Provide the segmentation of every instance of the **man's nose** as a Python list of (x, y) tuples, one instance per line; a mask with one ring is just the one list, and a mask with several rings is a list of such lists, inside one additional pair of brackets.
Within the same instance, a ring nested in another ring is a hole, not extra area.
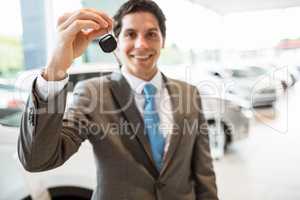
[(148, 43), (147, 39), (143, 36), (139, 36), (139, 38), (138, 36), (135, 42), (135, 48), (148, 48)]

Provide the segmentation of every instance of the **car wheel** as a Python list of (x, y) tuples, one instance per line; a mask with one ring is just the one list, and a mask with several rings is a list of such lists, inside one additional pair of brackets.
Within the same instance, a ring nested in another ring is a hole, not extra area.
[(87, 200), (91, 199), (92, 195), (92, 190), (84, 188), (71, 186), (63, 186), (65, 187), (61, 187), (49, 188), (48, 190), (50, 194), (52, 200)]
[(208, 120), (209, 137), (211, 153), (213, 159), (219, 159), (223, 157), (227, 146), (226, 133), (224, 122), (223, 122), (220, 120), (210, 120), (209, 122)]

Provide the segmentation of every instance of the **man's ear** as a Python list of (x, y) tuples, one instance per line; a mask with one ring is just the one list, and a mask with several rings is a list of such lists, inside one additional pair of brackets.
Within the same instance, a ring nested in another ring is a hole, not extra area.
[(165, 39), (163, 39), (162, 46), (162, 48), (165, 48)]

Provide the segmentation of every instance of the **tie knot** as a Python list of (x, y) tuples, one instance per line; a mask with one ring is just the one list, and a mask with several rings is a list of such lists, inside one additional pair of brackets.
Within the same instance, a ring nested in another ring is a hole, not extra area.
[(146, 84), (144, 87), (143, 91), (146, 98), (148, 98), (152, 97), (156, 94), (157, 90), (156, 87), (152, 84)]

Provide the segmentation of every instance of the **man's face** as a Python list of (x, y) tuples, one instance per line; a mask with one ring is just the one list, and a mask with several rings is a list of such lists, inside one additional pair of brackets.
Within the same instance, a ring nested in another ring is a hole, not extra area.
[(136, 12), (124, 16), (122, 20), (122, 28), (118, 38), (118, 52), (121, 58), (123, 65), (133, 74), (139, 77), (150, 75), (154, 75), (157, 70), (156, 65), (158, 59), (160, 55), (160, 51), (164, 44), (164, 40), (162, 36), (161, 32), (159, 28), (158, 22), (154, 15), (148, 12)]

